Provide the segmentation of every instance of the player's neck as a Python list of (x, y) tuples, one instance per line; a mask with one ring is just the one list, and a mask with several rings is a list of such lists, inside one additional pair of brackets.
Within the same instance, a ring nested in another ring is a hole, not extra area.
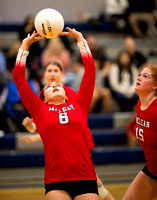
[(56, 99), (47, 103), (50, 104), (58, 105), (66, 103), (65, 99)]
[(143, 110), (147, 109), (150, 105), (157, 97), (153, 95), (149, 95), (146, 97), (140, 97), (141, 103), (141, 109)]

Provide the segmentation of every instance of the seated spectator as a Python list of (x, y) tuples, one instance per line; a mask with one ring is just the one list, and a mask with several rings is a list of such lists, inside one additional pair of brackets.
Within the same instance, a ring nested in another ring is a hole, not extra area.
[[(12, 76), (13, 71), (15, 64), (16, 58), (18, 51), (19, 48), (21, 44), (21, 41), (19, 40), (14, 40), (16, 41), (12, 41), (14, 42), (10, 45), (9, 50), (7, 57), (7, 70), (11, 75)], [(36, 65), (34, 61), (32, 61), (31, 64), (31, 69), (30, 66), (27, 65), (27, 67), (29, 71), (29, 75), (30, 79), (35, 81), (39, 83), (40, 83), (39, 79), (39, 75), (37, 74), (41, 71), (37, 69), (40, 67), (38, 65), (36, 68)]]
[[(27, 59), (26, 64), (29, 70), (30, 78), (35, 80), (40, 83), (40, 73), (41, 67), (40, 58), (41, 52), (42, 50), (41, 45), (39, 41), (36, 42), (30, 45), (29, 54)], [(19, 39), (21, 43), (25, 37), (26, 38), (28, 34), (32, 34), (35, 29), (34, 23), (35, 17), (33, 14), (28, 14), (25, 19), (23, 24), (18, 31), (18, 39)]]
[[(108, 113), (112, 111), (112, 96), (110, 91), (109, 88), (105, 87), (104, 82), (105, 84), (105, 79), (110, 70), (110, 62), (105, 53), (105, 50), (103, 46), (99, 45), (98, 40), (98, 38), (93, 34), (88, 34), (86, 37), (89, 47), (93, 56), (96, 67), (96, 81), (93, 97), (89, 111), (89, 113), (98, 112), (106, 112)], [(72, 87), (77, 93), (81, 82), (84, 71), (82, 65), (82, 61), (80, 55), (79, 56), (76, 63), (74, 65), (73, 70), (74, 68), (75, 80), (73, 85)]]
[(104, 0), (105, 16), (106, 19), (114, 23), (117, 28), (121, 30), (125, 29), (127, 17), (127, 10), (129, 5), (128, 0)]
[(131, 57), (131, 61), (140, 71), (140, 68), (144, 66), (148, 61), (148, 59), (143, 53), (138, 50), (137, 50), (135, 41), (131, 36), (127, 36), (126, 38), (125, 36), (124, 45), (124, 50), (128, 51)]
[[(66, 49), (68, 49), (72, 56), (75, 52), (75, 50), (74, 50), (72, 41), (73, 39), (66, 36), (59, 36), (57, 37), (61, 37), (60, 38), (64, 45)], [(71, 40), (71, 41), (68, 40), (72, 39)]]
[(7, 114), (5, 109), (5, 105), (7, 97), (8, 91), (6, 86), (1, 82), (0, 83), (0, 131), (3, 131), (5, 133), (9, 133), (10, 131), (9, 126), (7, 120)]
[[(129, 0), (129, 18), (128, 16), (129, 23), (131, 27), (133, 34), (134, 35), (138, 37), (142, 37), (146, 35), (152, 37), (153, 33), (153, 28), (155, 24), (154, 16), (153, 12), (155, 8), (155, 0), (148, 0), (150, 1), (144, 0)], [(142, 26), (142, 24), (143, 22), (146, 27)]]
[[(112, 110), (112, 96), (110, 91), (109, 88), (105, 87), (104, 86), (104, 77), (102, 72), (103, 71), (99, 69), (100, 65), (100, 62), (95, 60), (96, 72), (96, 79), (94, 91), (92, 100), (91, 105), (89, 111), (89, 113), (99, 112), (103, 112), (110, 113)], [(73, 89), (77, 92), (78, 92), (84, 72), (83, 65), (82, 67), (81, 63), (76, 63), (74, 66), (75, 81), (74, 82), (72, 86)]]
[(2, 50), (0, 50), (0, 73), (4, 74), (6, 71), (6, 58)]
[(34, 22), (35, 16), (30, 14), (31, 15), (26, 16), (25, 21), (24, 19), (24, 23), (20, 29), (18, 31), (20, 41), (21, 41), (26, 37), (28, 36), (26, 35), (33, 33), (31, 32), (35, 31)]
[[(17, 130), (15, 131), (26, 131), (22, 124), (23, 118), (24, 118), (29, 115), (23, 104), (20, 97), (18, 92), (14, 81), (10, 81), (7, 85), (8, 92), (6, 101), (5, 106), (7, 113), (7, 114), (12, 121), (14, 123)], [(28, 82), (30, 86), (36, 94), (37, 96), (39, 92), (39, 87), (37, 86), (35, 82), (29, 79), (28, 80), (29, 75), (29, 72), (27, 68), (26, 73), (26, 77), (27, 75)]]
[(16, 58), (18, 51), (19, 48), (21, 44), (21, 41), (20, 40), (17, 40), (13, 41), (14, 42), (10, 45), (9, 50), (7, 56), (7, 70), (11, 72), (11, 74), (13, 70), (15, 65)]
[[(18, 39), (22, 42), (23, 39), (27, 37), (27, 35), (33, 33), (34, 30), (35, 32), (34, 22), (35, 16), (31, 14), (27, 16), (26, 17), (24, 21), (24, 24), (22, 26), (18, 31)], [(41, 50), (39, 42), (35, 42), (37, 43), (33, 43), (30, 47), (30, 55), (29, 53), (27, 61), (27, 65), (30, 69), (30, 64), (31, 66), (33, 62), (38, 61), (38, 57), (40, 56), (41, 52)]]
[(99, 104), (99, 111), (98, 109), (99, 113), (100, 111), (104, 112), (109, 113), (112, 111), (112, 97), (110, 89), (104, 86), (104, 82), (103, 81), (104, 79), (103, 74), (101, 69), (100, 71), (100, 62), (95, 60), (96, 71), (96, 75), (95, 86), (92, 101), (89, 109), (89, 113), (92, 113), (98, 111), (96, 109), (98, 106)]
[[(104, 69), (102, 68), (106, 69), (106, 72), (108, 73), (107, 71), (109, 71), (110, 63), (109, 59), (105, 51), (105, 47), (99, 44), (98, 38), (97, 38), (95, 34), (87, 34), (86, 39), (87, 41), (93, 56), (94, 60), (99, 60), (100, 64), (100, 69)], [(82, 62), (81, 59), (80, 60), (79, 58), (80, 62)]]
[(63, 74), (66, 74), (69, 70), (71, 66), (71, 55), (69, 50), (65, 48), (64, 44), (61, 40), (60, 37), (54, 37), (56, 38), (49, 39), (49, 40), (46, 47), (45, 48), (42, 52), (41, 57), (41, 64), (43, 67), (47, 65), (49, 62), (53, 61), (57, 61), (61, 63), (64, 67), (63, 72)]
[(0, 51), (0, 131), (4, 132), (5, 133), (9, 133), (10, 131), (10, 130), (7, 119), (8, 118), (7, 113), (5, 109), (5, 105), (7, 97), (8, 91), (6, 86), (9, 81), (12, 80), (11, 76), (7, 69), (7, 64), (5, 54), (4, 56), (3, 51)]
[[(91, 34), (87, 34), (86, 39), (88, 43), (90, 49), (93, 56), (94, 60), (99, 62), (99, 69), (103, 71), (102, 72), (104, 81), (105, 84), (105, 80), (110, 70), (111, 63), (106, 53), (105, 48), (105, 47), (99, 44), (98, 39), (96, 36), (97, 35)], [(79, 54), (78, 60), (77, 58), (77, 63), (81, 63), (82, 64), (81, 56)]]
[(74, 63), (73, 66), (73, 73), (75, 77), (75, 79), (72, 85), (72, 87), (77, 93), (79, 90), (82, 78), (84, 73), (84, 69), (82, 63), (78, 61), (79, 62)]
[(120, 111), (124, 112), (127, 111), (133, 111), (134, 107), (136, 104), (138, 100), (138, 96), (134, 89), (137, 79), (138, 75), (138, 71), (136, 66), (131, 63), (131, 59), (130, 55), (127, 51), (123, 50), (124, 51), (119, 52), (117, 60), (117, 62), (113, 63), (111, 66), (110, 72), (108, 77), (109, 79), (109, 86), (112, 92), (112, 94), (115, 99), (118, 103), (120, 107)]

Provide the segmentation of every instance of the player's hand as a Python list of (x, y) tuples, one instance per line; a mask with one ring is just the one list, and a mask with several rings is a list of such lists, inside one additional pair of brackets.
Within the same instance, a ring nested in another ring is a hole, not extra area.
[(26, 117), (25, 117), (22, 122), (22, 125), (30, 132), (35, 132), (36, 131), (36, 127), (34, 123), (32, 118)]
[(28, 117), (25, 117), (22, 122), (23, 127), (24, 126), (27, 126), (28, 124), (33, 122), (33, 119)]
[(19, 139), (19, 142), (22, 144), (31, 144), (41, 140), (40, 135), (38, 134), (34, 134), (36, 135), (28, 135), (23, 137)]
[(66, 27), (66, 30), (69, 32), (63, 32), (58, 35), (61, 36), (66, 36), (64, 35), (69, 36), (70, 36), (76, 39), (78, 43), (79, 42), (80, 42), (84, 40), (84, 38), (82, 34), (83, 33), (79, 33), (81, 32), (75, 30), (74, 28), (72, 29), (68, 27)]
[(26, 38), (22, 41), (21, 48), (21, 49), (28, 50), (29, 46), (33, 43), (37, 41), (43, 40), (47, 38), (42, 36), (40, 36), (35, 30), (32, 34), (28, 34), (27, 38)]

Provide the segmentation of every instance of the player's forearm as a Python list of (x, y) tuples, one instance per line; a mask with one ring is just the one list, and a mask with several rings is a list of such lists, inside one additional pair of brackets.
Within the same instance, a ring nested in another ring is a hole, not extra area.
[(29, 49), (30, 44), (27, 42), (23, 40), (20, 48), (26, 51), (30, 50)]
[(34, 119), (37, 114), (38, 109), (39, 111), (40, 101), (30, 86), (25, 77), (26, 59), (29, 52), (20, 48), (18, 52), (18, 53), (14, 70), (13, 76), (18, 92), (23, 103), (26, 108), (32, 117), (33, 117)]
[(41, 140), (41, 138), (39, 134), (35, 134), (37, 135), (34, 135), (34, 142), (42, 141)]
[(84, 42), (79, 42), (78, 45), (81, 53), (83, 64), (85, 70), (81, 83), (80, 88), (78, 94), (80, 98), (80, 101), (82, 101), (82, 103), (80, 102), (83, 106), (85, 110), (85, 112), (87, 112), (90, 106), (93, 95), (94, 88), (95, 84), (95, 66), (93, 58), (89, 48), (86, 40), (82, 41)]
[(83, 64), (85, 71), (89, 71), (87, 73), (92, 77), (90, 78), (95, 78), (95, 66), (93, 58), (87, 42), (84, 38), (84, 40), (80, 42), (77, 42), (77, 44), (79, 48), (81, 55), (83, 63)]

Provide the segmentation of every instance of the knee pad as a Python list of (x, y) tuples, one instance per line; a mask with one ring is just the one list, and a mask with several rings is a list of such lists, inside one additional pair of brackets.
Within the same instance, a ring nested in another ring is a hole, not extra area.
[(98, 193), (101, 198), (101, 199), (105, 199), (107, 197), (108, 191), (104, 186), (103, 184), (102, 186), (98, 187)]

